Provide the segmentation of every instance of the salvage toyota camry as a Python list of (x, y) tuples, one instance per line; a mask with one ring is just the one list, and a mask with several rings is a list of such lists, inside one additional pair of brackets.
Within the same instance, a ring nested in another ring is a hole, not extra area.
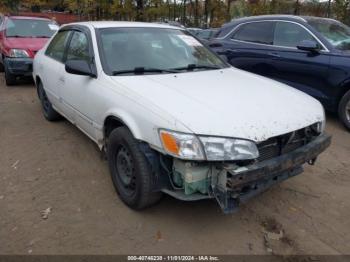
[(234, 211), (241, 202), (266, 189), (272, 185), (302, 172), (302, 164), (314, 164), (317, 156), (329, 146), (331, 139), (324, 131), (325, 117), (323, 108), (318, 101), (307, 95), (280, 83), (231, 67), (209, 50), (197, 39), (184, 30), (166, 25), (123, 22), (85, 22), (63, 26), (45, 47), (35, 56), (33, 74), (45, 118), (50, 121), (56, 120), (63, 116), (79, 128), (97, 144), (107, 157), (113, 183), (123, 202), (131, 208), (141, 209), (156, 203), (164, 193), (182, 200), (191, 201), (209, 198), (215, 198), (225, 213)]

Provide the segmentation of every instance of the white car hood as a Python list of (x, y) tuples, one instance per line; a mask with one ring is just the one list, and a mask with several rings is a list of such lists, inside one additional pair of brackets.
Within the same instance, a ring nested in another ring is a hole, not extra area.
[(137, 96), (147, 100), (159, 108), (160, 112), (164, 111), (171, 115), (195, 134), (232, 137), (248, 139), (258, 142), (263, 141), (271, 137), (294, 131), (320, 121), (324, 120), (324, 112), (321, 104), (311, 97), (297, 90), (275, 81), (233, 68), (229, 68), (221, 70), (212, 70), (171, 74), (165, 74), (134, 76), (120, 76), (110, 77), (116, 82), (122, 85), (132, 92), (137, 92)]

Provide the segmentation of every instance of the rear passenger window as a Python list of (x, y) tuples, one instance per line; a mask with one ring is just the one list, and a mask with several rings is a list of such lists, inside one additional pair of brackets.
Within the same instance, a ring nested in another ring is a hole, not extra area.
[(300, 25), (288, 22), (277, 22), (275, 29), (274, 40), (274, 45), (278, 46), (289, 47), (297, 47), (300, 42), (304, 40), (311, 40), (316, 42), (315, 38), (305, 29), (301, 26)]
[(64, 53), (67, 42), (69, 38), (70, 32), (71, 31), (60, 31), (62, 32), (58, 32), (49, 45), (47, 49), (45, 54), (50, 57), (58, 61), (63, 62), (64, 57)]
[(273, 40), (274, 28), (275, 22), (265, 21), (267, 22), (253, 22), (241, 25), (231, 38), (235, 40), (239, 40), (242, 41), (255, 43), (272, 45), (273, 44)]

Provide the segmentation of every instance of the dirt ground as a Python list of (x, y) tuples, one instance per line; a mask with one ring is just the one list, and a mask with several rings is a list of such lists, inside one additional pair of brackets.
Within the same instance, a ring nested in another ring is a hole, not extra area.
[(142, 212), (136, 212), (129, 209), (119, 200), (112, 185), (106, 161), (102, 160), (97, 146), (71, 124), (64, 120), (54, 123), (47, 122), (43, 117), (33, 84), (29, 82), (13, 87), (6, 87), (2, 73), (0, 79), (0, 254), (204, 254), (350, 254), (350, 133), (345, 130), (334, 116), (328, 115), (327, 132), (333, 135), (333, 144), (318, 160), (315, 166), (306, 166), (304, 173), (270, 189), (241, 207), (237, 213), (230, 215), (223, 215), (214, 200), (188, 203), (165, 197), (159, 205)]

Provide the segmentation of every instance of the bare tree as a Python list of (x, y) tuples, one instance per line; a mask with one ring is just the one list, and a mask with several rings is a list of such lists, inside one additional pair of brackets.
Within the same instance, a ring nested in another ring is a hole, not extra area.
[(199, 6), (198, 4), (198, 0), (195, 0), (195, 4), (194, 17), (194, 23), (197, 28), (199, 26), (198, 17), (198, 10)]
[(206, 28), (207, 27), (208, 27), (209, 9), (208, 11), (209, 5), (208, 7), (209, 3), (209, 0), (203, 0), (205, 1), (204, 4), (204, 9), (205, 23), (204, 22)]
[(144, 11), (144, 4), (143, 0), (136, 0), (136, 9), (137, 11), (136, 16), (136, 20), (139, 21), (143, 21), (144, 19), (143, 15)]
[(300, 11), (300, 5), (299, 0), (296, 0), (294, 11), (294, 15), (299, 15)]

